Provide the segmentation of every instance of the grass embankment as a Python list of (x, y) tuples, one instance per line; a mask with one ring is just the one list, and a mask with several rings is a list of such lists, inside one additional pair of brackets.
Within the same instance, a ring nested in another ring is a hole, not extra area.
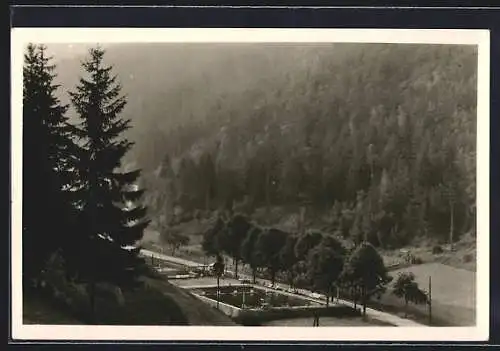
[(23, 295), (23, 324), (37, 324), (70, 325), (78, 325), (85, 324), (84, 322), (74, 317), (68, 310), (57, 305), (55, 302), (48, 298), (34, 292), (25, 292)]
[(146, 278), (147, 284), (149, 287), (161, 292), (164, 296), (173, 300), (180, 307), (181, 311), (187, 318), (189, 325), (219, 325), (224, 326), (237, 325), (230, 318), (218, 310), (209, 306), (184, 289), (175, 286), (163, 280), (157, 279)]
[(96, 311), (95, 322), (91, 324), (89, 316), (90, 306), (83, 298), (79, 301), (73, 300), (71, 304), (64, 303), (45, 293), (38, 293), (34, 291), (25, 293), (23, 299), (23, 320), (25, 324), (87, 324), (110, 325), (235, 325), (233, 321), (220, 312), (206, 305), (188, 292), (176, 287), (165, 281), (148, 277), (143, 277), (144, 286), (136, 289), (123, 291), (124, 303), (120, 304), (109, 297), (105, 298), (101, 297), (96, 298)]

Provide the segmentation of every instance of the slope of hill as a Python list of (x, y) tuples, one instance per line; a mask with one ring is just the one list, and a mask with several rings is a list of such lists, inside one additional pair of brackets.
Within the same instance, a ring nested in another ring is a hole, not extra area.
[[(277, 224), (306, 207), (306, 223), (355, 239), (368, 230), (369, 240), (382, 247), (402, 246), (420, 236), (442, 241), (474, 230), (475, 204), (476, 75), (477, 53), (473, 46), (364, 44), (302, 45), (238, 45), (228, 44), (152, 45), (140, 44), (109, 46), (106, 62), (113, 64), (129, 100), (124, 116), (131, 118), (134, 126), (128, 136), (138, 143), (127, 159), (144, 169), (143, 183), (149, 190), (147, 198), (154, 219), (165, 218), (167, 224), (187, 220), (201, 212), (211, 212), (218, 209), (242, 211), (268, 224)], [(58, 65), (59, 79), (66, 89), (75, 85), (79, 60), (63, 60)]]
[(57, 307), (46, 299), (38, 295), (32, 294), (23, 294), (23, 324), (41, 324), (72, 325), (85, 324), (63, 309)]
[[(117, 309), (112, 307), (113, 301), (101, 301), (98, 314), (102, 320), (98, 324), (124, 325), (236, 325), (231, 319), (221, 312), (209, 306), (189, 293), (167, 282), (158, 279), (144, 278), (147, 288), (135, 291), (124, 291), (125, 302), (124, 307)], [(38, 294), (28, 293), (23, 295), (23, 324), (74, 325), (87, 324), (64, 306), (49, 297)]]

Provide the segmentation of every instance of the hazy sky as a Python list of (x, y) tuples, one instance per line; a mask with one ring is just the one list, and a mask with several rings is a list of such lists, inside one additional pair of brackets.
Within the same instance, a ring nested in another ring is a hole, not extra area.
[[(53, 56), (55, 60), (59, 60), (69, 58), (73, 58), (78, 56), (85, 55), (91, 47), (95, 47), (98, 43), (82, 43), (70, 44), (72, 43), (65, 44), (55, 43), (53, 44), (47, 44), (47, 51)], [(106, 48), (111, 44), (99, 44), (101, 47)]]

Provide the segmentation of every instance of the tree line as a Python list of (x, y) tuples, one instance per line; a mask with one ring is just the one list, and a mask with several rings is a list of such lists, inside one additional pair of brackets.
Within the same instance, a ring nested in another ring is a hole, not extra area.
[[(140, 170), (126, 170), (120, 161), (134, 144), (122, 136), (125, 131), (130, 128), (130, 120), (121, 118), (121, 114), (127, 103), (126, 97), (120, 94), (121, 86), (116, 75), (112, 74), (112, 67), (104, 63), (104, 50), (98, 47), (90, 49), (88, 56), (82, 63), (82, 74), (77, 85), (68, 92), (72, 105), (63, 105), (56, 94), (60, 87), (55, 82), (56, 68), (44, 45), (29, 44), (24, 55), (23, 84), (23, 227), (22, 235), (23, 251), (23, 280), (26, 288), (39, 286), (51, 260), (56, 255), (63, 260), (66, 278), (71, 281), (87, 284), (90, 298), (94, 299), (94, 287), (101, 282), (108, 282), (122, 286), (135, 285), (142, 261), (138, 256), (139, 249), (135, 246), (149, 222), (146, 216), (147, 208), (139, 202), (144, 191), (136, 186)], [(76, 113), (77, 119), (71, 122), (68, 117), (68, 110), (71, 106)]]
[[(155, 194), (150, 194), (148, 201), (157, 214), (177, 220), (174, 209), (181, 208), (185, 214), (222, 209), (252, 215), (261, 209), (304, 207), (313, 209), (307, 213), (321, 214), (323, 224), (343, 237), (359, 242), (365, 239), (377, 247), (392, 248), (406, 245), (416, 238), (429, 238), (436, 241), (453, 243), (463, 233), (475, 230), (475, 187), (476, 53), (472, 48), (431, 47), (407, 46), (385, 46), (345, 50), (344, 59), (326, 60), (303, 76), (298, 73), (283, 82), (260, 87), (266, 100), (252, 101), (251, 96), (230, 110), (207, 111), (213, 117), (216, 131), (203, 133), (204, 126), (187, 125), (171, 132), (166, 138), (171, 145), (183, 141), (184, 149), (180, 151), (165, 146), (164, 157), (154, 176), (149, 176), (149, 183), (160, 190)], [(217, 124), (217, 118), (224, 120), (224, 124)]]
[(202, 245), (207, 255), (218, 256), (224, 253), (234, 259), (235, 265), (235, 275), (238, 276), (238, 264), (242, 263), (248, 265), (252, 271), (254, 284), (259, 271), (266, 271), (273, 285), (279, 273), (293, 288), (307, 288), (324, 293), (327, 297), (327, 306), (333, 295), (341, 290), (353, 299), (354, 303), (361, 302), (366, 312), (366, 304), (372, 296), (381, 295), (391, 280), (383, 261), (374, 246), (367, 242), (363, 242), (355, 247), (346, 248), (339, 239), (331, 235), (314, 231), (293, 234), (274, 228), (265, 228), (250, 222), (245, 216), (238, 214), (227, 220), (219, 217), (212, 228), (204, 234)]
[(417, 285), (413, 272), (402, 272), (394, 279), (390, 276), (382, 258), (375, 247), (367, 241), (347, 247), (340, 238), (334, 235), (317, 231), (304, 231), (296, 233), (290, 233), (274, 228), (263, 227), (251, 222), (245, 215), (237, 214), (229, 218), (218, 217), (213, 226), (203, 234), (202, 248), (207, 255), (216, 257), (216, 262), (220, 267), (222, 260), (222, 254), (232, 257), (235, 265), (235, 277), (238, 278), (238, 269), (239, 263), (247, 265), (251, 270), (254, 285), (259, 273), (265, 273), (261, 277), (269, 277), (273, 286), (278, 276), (293, 288), (302, 288), (320, 292), (326, 295), (326, 304), (327, 308), (335, 295), (350, 298), (356, 310), (358, 303), (362, 306), (363, 315), (366, 315), (366, 304), (374, 297), (380, 298), (388, 289), (391, 282), (390, 292), (405, 301), (405, 316), (407, 315), (409, 301), (416, 304), (425, 304), (430, 302), (430, 296)]

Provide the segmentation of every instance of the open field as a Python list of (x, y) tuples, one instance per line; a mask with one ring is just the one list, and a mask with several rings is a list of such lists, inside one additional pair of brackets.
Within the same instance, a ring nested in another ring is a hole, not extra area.
[(429, 276), (431, 277), (432, 285), (432, 298), (433, 302), (445, 303), (451, 305), (460, 306), (470, 308), (474, 308), (476, 303), (475, 292), (476, 274), (473, 272), (437, 263), (430, 263), (426, 264), (418, 265), (392, 272), (395, 277), (400, 272), (413, 272), (420, 287), (427, 290)]
[[(432, 276), (432, 324), (435, 325), (471, 326), (475, 324), (475, 273), (473, 272), (448, 266), (440, 263), (427, 263), (429, 264), (416, 265), (391, 272), (394, 277), (400, 272), (413, 272), (415, 276), (420, 288), (426, 291), (428, 290), (428, 277)], [(396, 297), (388, 291), (381, 297), (380, 301), (375, 300), (370, 303), (371, 307), (401, 316), (403, 316), (404, 304), (403, 300)], [(410, 303), (408, 318), (414, 319), (423, 323), (428, 323), (428, 305), (414, 305)]]

